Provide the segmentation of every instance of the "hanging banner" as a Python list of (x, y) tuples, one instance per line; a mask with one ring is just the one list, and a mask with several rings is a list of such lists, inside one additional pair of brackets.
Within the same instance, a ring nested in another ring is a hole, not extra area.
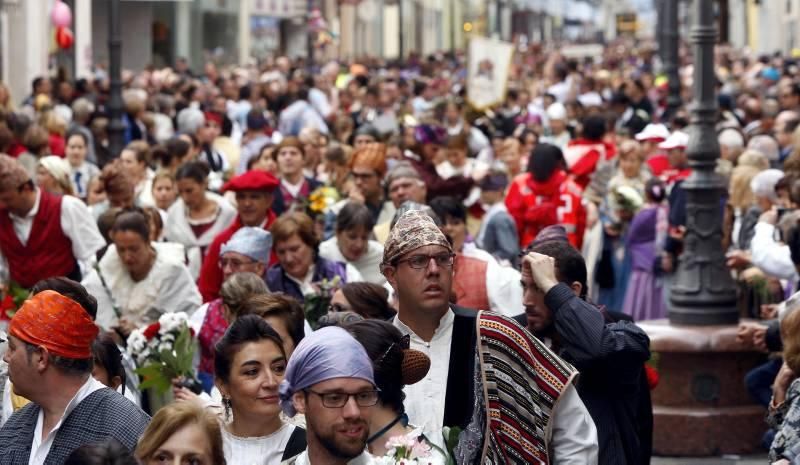
[(476, 110), (482, 110), (504, 101), (505, 97), (513, 52), (513, 44), (506, 42), (480, 37), (475, 37), (470, 40), (468, 51), (468, 67), (467, 100)]

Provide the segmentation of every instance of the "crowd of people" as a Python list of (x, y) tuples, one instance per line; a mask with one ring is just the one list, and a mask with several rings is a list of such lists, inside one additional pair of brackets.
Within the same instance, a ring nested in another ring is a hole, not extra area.
[[(0, 88), (0, 328), (5, 347), (1, 370), (0, 463), (17, 464), (160, 463), (241, 464), (648, 464), (651, 456), (653, 424), (650, 390), (656, 386), (648, 336), (635, 322), (666, 317), (672, 278), (682, 259), (687, 211), (684, 183), (691, 175), (687, 108), (667, 108), (667, 82), (651, 49), (610, 45), (602, 57), (571, 59), (553, 50), (527, 49), (515, 55), (505, 100), (482, 110), (469, 105), (465, 56), (445, 53), (393, 63), (377, 60), (313, 65), (281, 57), (256, 65), (219, 69), (211, 62), (197, 75), (185, 66), (124, 74), (124, 150), (109, 152), (108, 82), (104, 75), (84, 79), (36, 78), (29, 95), (17, 106), (6, 88)], [(741, 316), (753, 319), (739, 327), (739, 340), (770, 356), (744, 380), (751, 393), (769, 411), (764, 444), (773, 463), (800, 458), (800, 316), (797, 290), (800, 244), (800, 63), (779, 56), (751, 57), (721, 47), (718, 59), (717, 174), (725, 184), (720, 211), (727, 264), (738, 283)], [(165, 397), (143, 388), (133, 342), (138, 332), (169, 314), (184, 314), (197, 348), (191, 377), (175, 377)], [(683, 102), (690, 102), (691, 60), (686, 56), (680, 74)]]

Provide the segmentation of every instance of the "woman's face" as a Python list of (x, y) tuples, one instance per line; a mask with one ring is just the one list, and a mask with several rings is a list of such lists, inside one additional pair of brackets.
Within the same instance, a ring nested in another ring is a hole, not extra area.
[(71, 166), (76, 167), (80, 165), (85, 161), (87, 153), (87, 147), (83, 137), (79, 135), (73, 135), (67, 140), (66, 153), (66, 157)]
[(352, 311), (352, 307), (341, 289), (337, 289), (331, 299), (330, 305), (332, 311), (338, 311), (343, 312), (348, 311)]
[(205, 185), (197, 182), (196, 180), (189, 178), (181, 178), (177, 183), (178, 192), (181, 198), (189, 209), (199, 208), (202, 205), (205, 198)]
[(447, 123), (453, 125), (457, 124), (461, 117), (461, 113), (456, 105), (448, 104), (446, 108), (445, 114), (445, 118)]
[(523, 149), (523, 153), (528, 154), (532, 153), (533, 150), (536, 146), (537, 142), (537, 138), (535, 134), (528, 133), (525, 138)]
[(137, 233), (133, 231), (118, 231), (113, 234), (112, 238), (116, 248), (117, 252), (126, 270), (135, 278), (142, 279), (147, 276), (152, 265), (150, 258), (150, 243)]
[(362, 257), (367, 252), (370, 231), (365, 228), (359, 227), (354, 228), (336, 233), (338, 246), (341, 253), (348, 261), (356, 261)]
[(140, 179), (144, 177), (145, 172), (146, 168), (144, 162), (140, 163), (137, 159), (136, 155), (133, 151), (129, 150), (122, 150), (120, 157), (123, 167), (136, 179)]
[(389, 159), (401, 160), (403, 157), (403, 152), (400, 146), (396, 145), (391, 145), (387, 147), (386, 158)]
[(189, 424), (180, 429), (170, 436), (146, 461), (146, 465), (213, 465), (209, 438), (200, 426), (196, 424)]
[(462, 167), (466, 163), (467, 155), (467, 151), (462, 149), (448, 149), (447, 152), (448, 161), (455, 167)]
[(277, 163), (281, 176), (292, 176), (302, 171), (304, 165), (303, 154), (297, 147), (287, 146), (280, 149), (277, 156)]
[(177, 195), (174, 182), (168, 178), (162, 177), (153, 183), (152, 192), (157, 207), (162, 210), (167, 210), (175, 200)]
[(274, 247), (280, 264), (287, 274), (298, 279), (304, 279), (313, 263), (313, 250), (302, 240), (298, 234), (294, 234), (286, 240), (276, 243)]
[(258, 417), (263, 421), (270, 417), (277, 417), (280, 413), (279, 397), (278, 388), (285, 375), (287, 360), (281, 347), (271, 340), (262, 340), (255, 342), (250, 342), (243, 345), (234, 356), (231, 364), (228, 384), (218, 380), (218, 386), (223, 396), (230, 398), (233, 411), (234, 419), (245, 417)]
[(360, 134), (354, 137), (354, 149), (359, 149), (364, 147), (372, 143), (376, 142), (374, 138), (368, 134)]
[(263, 318), (280, 336), (283, 342), (283, 348), (288, 360), (290, 358), (295, 348), (294, 342), (290, 335), (286, 320), (278, 316), (264, 316)]
[(63, 194), (63, 191), (60, 186), (56, 180), (50, 173), (47, 169), (42, 166), (37, 166), (36, 171), (36, 182), (39, 187), (44, 190), (50, 193)]
[(453, 241), (454, 250), (461, 251), (466, 238), (467, 232), (466, 224), (463, 220), (451, 217), (447, 217), (442, 229), (444, 233), (450, 237)]
[(500, 159), (509, 169), (514, 170), (520, 169), (519, 168), (521, 156), (519, 148), (519, 145), (513, 144), (504, 144), (503, 149), (501, 153)]
[(279, 173), (277, 162), (273, 159), (271, 155), (273, 150), (271, 147), (262, 151), (257, 161), (253, 164), (252, 169), (268, 172), (278, 177)]
[(633, 152), (622, 155), (620, 159), (620, 169), (626, 178), (634, 178), (638, 177), (640, 173), (640, 169), (642, 165), (642, 161), (636, 152)]

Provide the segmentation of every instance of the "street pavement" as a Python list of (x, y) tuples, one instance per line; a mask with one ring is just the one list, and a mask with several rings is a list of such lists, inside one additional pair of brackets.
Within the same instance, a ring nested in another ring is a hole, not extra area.
[(686, 458), (656, 457), (652, 458), (651, 465), (764, 465), (768, 463), (766, 454), (758, 454), (760, 455), (736, 456), (729, 456), (705, 458)]

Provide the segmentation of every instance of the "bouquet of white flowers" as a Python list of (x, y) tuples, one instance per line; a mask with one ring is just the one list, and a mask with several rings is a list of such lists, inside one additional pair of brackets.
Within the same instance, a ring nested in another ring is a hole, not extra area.
[(412, 435), (391, 437), (387, 442), (386, 446), (388, 450), (385, 456), (374, 459), (377, 465), (444, 465), (444, 461), (433, 453), (433, 449), (432, 445), (416, 436)]
[(127, 352), (136, 362), (139, 367), (136, 372), (144, 378), (139, 387), (143, 390), (149, 388), (153, 388), (162, 393), (170, 389), (173, 379), (180, 378), (194, 379), (193, 360), (195, 352), (195, 338), (194, 331), (188, 326), (188, 316), (183, 312), (161, 314), (158, 321), (147, 326), (133, 331), (127, 339)]

